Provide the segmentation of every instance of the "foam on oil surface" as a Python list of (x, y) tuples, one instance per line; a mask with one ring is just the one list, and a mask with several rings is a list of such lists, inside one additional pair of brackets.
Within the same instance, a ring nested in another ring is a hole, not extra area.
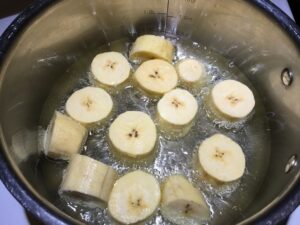
[[(263, 180), (268, 163), (269, 153), (269, 140), (264, 109), (256, 92), (244, 75), (233, 64), (211, 50), (196, 43), (173, 39), (177, 49), (174, 62), (187, 57), (191, 57), (201, 60), (205, 66), (207, 77), (204, 86), (197, 91), (191, 90), (198, 101), (199, 109), (194, 125), (186, 136), (177, 140), (171, 140), (160, 133), (157, 145), (156, 157), (135, 163), (135, 161), (122, 160), (110, 151), (107, 136), (109, 125), (120, 114), (129, 110), (138, 110), (148, 113), (155, 121), (157, 100), (153, 100), (144, 95), (129, 82), (127, 86), (120, 90), (111, 92), (115, 106), (112, 118), (101, 127), (90, 131), (87, 142), (82, 153), (114, 167), (120, 175), (136, 169), (147, 171), (152, 174), (160, 181), (173, 174), (183, 174), (203, 193), (211, 209), (212, 218), (209, 224), (229, 224), (235, 218), (240, 216), (242, 211), (251, 203)], [(205, 180), (203, 174), (197, 170), (197, 148), (204, 139), (218, 132), (227, 135), (240, 144), (246, 156), (246, 172), (240, 180), (232, 183), (215, 186)], [(210, 89), (218, 81), (229, 78), (241, 81), (250, 87), (254, 93), (256, 101), (255, 111), (245, 120), (237, 122), (229, 122), (216, 117), (208, 106), (207, 101)], [(85, 55), (64, 74), (49, 96), (44, 108), (41, 119), (41, 124), (45, 127), (48, 123), (54, 111), (58, 110), (64, 112), (64, 105), (69, 95), (79, 88), (91, 85), (89, 77), (89, 67), (93, 57), (100, 52), (107, 51), (118, 51), (127, 56), (131, 43), (126, 40), (121, 40), (109, 44)], [(53, 179), (49, 193), (56, 199), (55, 204), (73, 217), (91, 224), (118, 224), (109, 217), (107, 209), (98, 208), (92, 209), (61, 199), (57, 194), (62, 175), (62, 170), (66, 167), (67, 163), (58, 163), (42, 158), (38, 166), (40, 179), (46, 184)], [(156, 214), (141, 224), (172, 224), (163, 218), (158, 210)], [(137, 67), (137, 63), (132, 63), (133, 68)], [(57, 171), (54, 179), (52, 171)]]

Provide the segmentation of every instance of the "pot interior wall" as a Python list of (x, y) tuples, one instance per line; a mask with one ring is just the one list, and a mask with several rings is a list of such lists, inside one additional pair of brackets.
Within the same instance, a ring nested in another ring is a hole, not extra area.
[[(155, 32), (192, 40), (212, 48), (232, 61), (244, 72), (259, 92), (265, 106), (270, 127), (271, 143), (271, 149), (270, 163), (266, 178), (255, 201), (243, 214), (240, 221), (258, 212), (285, 191), (295, 181), (295, 177), (300, 175), (298, 168), (287, 174), (284, 171), (287, 162), (291, 155), (299, 153), (300, 137), (300, 106), (299, 101), (300, 93), (300, 81), (299, 77), (300, 65), (299, 48), (277, 23), (267, 15), (256, 7), (245, 1), (231, 0), (215, 0), (211, 1), (199, 0), (142, 0), (138, 1), (128, 0), (117, 0), (111, 1), (99, 0), (77, 1), (65, 0), (54, 3), (27, 26), (22, 31), (13, 45), (1, 67), (0, 108), (0, 118), (3, 135), (4, 150), (13, 164), (17, 165), (24, 177), (39, 194), (52, 202), (47, 186), (39, 182), (33, 174), (38, 156), (38, 129), (41, 112), (46, 98), (57, 80), (79, 57), (91, 49), (111, 41), (126, 37), (134, 40), (139, 34)], [(294, 78), (291, 87), (285, 87), (281, 80), (281, 73), (284, 68), (288, 68), (293, 72)]]

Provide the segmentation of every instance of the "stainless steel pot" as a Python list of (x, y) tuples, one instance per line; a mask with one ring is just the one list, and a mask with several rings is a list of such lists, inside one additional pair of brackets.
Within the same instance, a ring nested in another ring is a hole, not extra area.
[(125, 37), (133, 38), (142, 33), (156, 32), (197, 41), (213, 49), (231, 60), (245, 73), (261, 95), (268, 114), (268, 121), (270, 125), (271, 143), (272, 148), (270, 162), (266, 178), (255, 200), (235, 223), (244, 224), (254, 223), (261, 224), (276, 224), (283, 220), (300, 202), (299, 167), (297, 163), (300, 150), (300, 31), (290, 19), (270, 2), (261, 0), (244, 1), (240, 0), (139, 0), (115, 0), (111, 1), (99, 0), (67, 0), (61, 1), (46, 0), (37, 2), (22, 13), (5, 32), (0, 40), (0, 124), (1, 147), (0, 156), (0, 176), (4, 184), (21, 203), (26, 208), (44, 222), (50, 224), (75, 224), (80, 223), (57, 208), (47, 187), (34, 176), (35, 167), (38, 159), (38, 134), (36, 130), (43, 105), (48, 94), (61, 73), (67, 69), (83, 52), (110, 41)]

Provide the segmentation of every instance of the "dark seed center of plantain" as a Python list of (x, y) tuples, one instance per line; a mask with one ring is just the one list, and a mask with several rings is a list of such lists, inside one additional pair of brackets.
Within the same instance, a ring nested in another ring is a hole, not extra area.
[(137, 138), (139, 135), (138, 131), (136, 129), (132, 129), (132, 131), (127, 135), (131, 138), (132, 137)]
[(183, 106), (183, 103), (179, 101), (178, 101), (175, 97), (171, 103), (173, 105), (177, 108), (180, 108), (178, 107)]
[(221, 151), (217, 148), (215, 154), (213, 155), (217, 158), (222, 159), (225, 153)]
[(106, 67), (108, 67), (112, 69), (114, 69), (117, 64), (117, 63), (112, 61), (108, 61), (106, 65)]
[(162, 79), (162, 78), (159, 74), (158, 70), (156, 70), (155, 69), (154, 74), (149, 74), (149, 77), (155, 79)]
[(230, 104), (235, 105), (242, 100), (238, 98), (231, 95), (230, 95), (226, 98), (229, 100)]
[(138, 199), (135, 201), (131, 201), (131, 205), (134, 207), (141, 207), (142, 205), (142, 199), (138, 198), (140, 199)]
[(82, 103), (83, 107), (84, 105), (89, 111), (91, 109), (93, 102), (90, 98), (85, 99)]
[(190, 205), (191, 204), (187, 204), (184, 209), (184, 213), (187, 214), (192, 211), (192, 209)]

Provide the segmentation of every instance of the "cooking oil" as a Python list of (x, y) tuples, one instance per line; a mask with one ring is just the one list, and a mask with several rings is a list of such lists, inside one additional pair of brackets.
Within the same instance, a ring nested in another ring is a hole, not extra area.
[[(240, 217), (242, 212), (253, 200), (264, 178), (269, 160), (269, 137), (264, 108), (259, 96), (255, 89), (244, 75), (234, 64), (212, 50), (198, 43), (178, 38), (171, 40), (176, 47), (176, 53), (173, 63), (186, 58), (196, 58), (204, 64), (206, 76), (200, 88), (196, 89), (192, 87), (183, 86), (182, 88), (191, 91), (197, 100), (199, 107), (197, 115), (189, 129), (188, 134), (176, 139), (170, 138), (159, 132), (155, 156), (150, 159), (140, 159), (137, 163), (133, 160), (122, 160), (110, 150), (110, 145), (107, 137), (110, 124), (120, 114), (126, 111), (133, 110), (143, 111), (152, 117), (154, 122), (157, 115), (156, 108), (158, 99), (145, 95), (139, 90), (131, 79), (121, 88), (116, 91), (110, 90), (115, 106), (109, 121), (94, 128), (90, 132), (82, 153), (111, 166), (118, 171), (120, 176), (130, 171), (141, 169), (154, 175), (160, 182), (169, 176), (175, 174), (183, 174), (203, 193), (211, 211), (211, 220), (206, 224), (231, 224), (234, 219)], [(221, 133), (230, 137), (242, 147), (246, 158), (246, 169), (242, 178), (237, 181), (225, 184), (211, 182), (197, 167), (197, 150), (202, 140), (216, 133)], [(65, 112), (65, 104), (67, 99), (74, 91), (87, 86), (93, 85), (90, 72), (90, 65), (93, 58), (96, 54), (106, 51), (115, 51), (123, 53), (127, 58), (132, 44), (128, 39), (121, 39), (107, 44), (89, 52), (84, 55), (62, 75), (50, 94), (45, 104), (41, 119), (41, 126), (46, 128), (55, 110)], [(209, 104), (209, 93), (215, 83), (225, 79), (233, 79), (243, 82), (253, 91), (256, 103), (253, 113), (245, 119), (238, 121), (229, 121), (217, 115)], [(67, 164), (42, 157), (37, 168), (41, 180), (46, 184), (51, 181), (51, 187), (49, 191), (55, 199), (54, 204), (73, 217), (89, 224), (119, 224), (110, 217), (106, 207), (90, 208), (60, 197), (57, 193), (63, 172)], [(158, 209), (155, 214), (141, 224), (158, 225), (171, 223), (164, 219)], [(131, 62), (133, 71), (137, 68), (140, 62)], [(52, 171), (59, 171), (54, 176)]]

